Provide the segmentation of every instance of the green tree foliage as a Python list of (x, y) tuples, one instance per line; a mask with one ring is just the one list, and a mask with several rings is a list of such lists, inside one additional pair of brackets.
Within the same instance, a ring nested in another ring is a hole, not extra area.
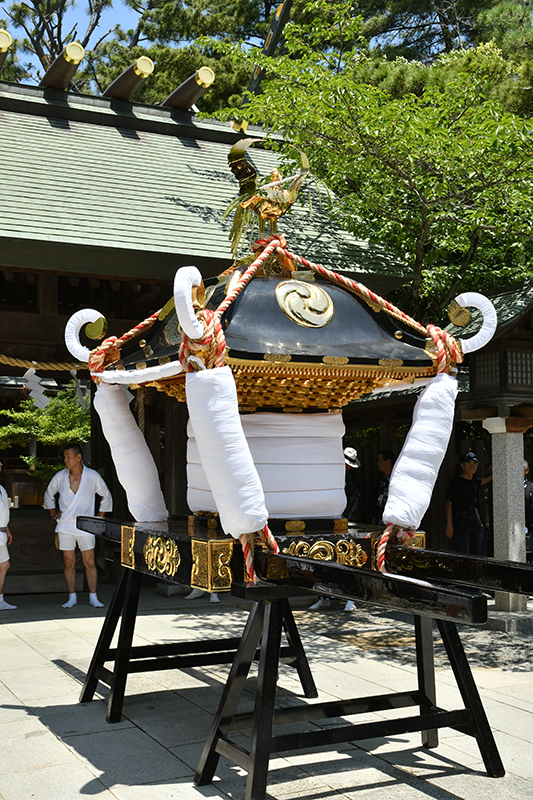
[[(44, 409), (39, 409), (31, 398), (22, 400), (18, 409), (2, 410), (0, 414), (11, 419), (10, 423), (0, 427), (0, 452), (15, 446), (27, 447), (34, 439), (41, 444), (60, 447), (70, 442), (87, 443), (90, 438), (90, 406), (89, 397), (81, 406), (76, 395), (73, 381), (68, 388), (57, 392)], [(46, 479), (63, 466), (48, 468), (34, 456), (27, 456), (22, 459), (28, 464), (35, 475)]]
[(492, 6), (494, 0), (386, 0), (370, 0), (359, 5), (359, 10), (364, 20), (363, 32), (366, 38), (372, 41), (385, 56), (392, 57), (402, 56), (410, 60), (420, 60), (428, 64), (440, 55), (458, 49), (462, 49), (475, 43), (479, 35), (479, 14)]
[[(500, 270), (507, 258), (507, 277), (519, 278), (531, 273), (526, 265), (512, 261), (511, 252), (527, 252), (533, 231), (530, 214), (533, 191), (533, 147), (528, 123), (509, 112), (491, 96), (501, 52), (492, 44), (481, 45), (474, 50), (445, 55), (424, 69), (439, 76), (424, 83), (417, 94), (406, 92), (395, 93), (364, 81), (372, 59), (357, 45), (341, 53), (335, 45), (340, 35), (351, 42), (356, 38), (356, 22), (347, 20), (339, 6), (336, 31), (317, 24), (287, 27), (286, 36), (287, 55), (274, 59), (261, 58), (267, 73), (262, 94), (250, 99), (246, 118), (283, 132), (286, 140), (308, 154), (313, 173), (335, 192), (337, 218), (356, 235), (386, 245), (414, 271), (414, 279), (401, 299), (421, 321), (436, 319), (461, 288), (469, 287), (485, 288), (493, 282), (501, 282)], [(238, 57), (250, 63), (250, 55), (241, 49)], [(227, 109), (225, 117), (238, 116), (238, 109)], [(315, 0), (311, 7), (331, 6), (322, 0)], [(492, 263), (496, 272), (487, 274), (487, 266)]]
[[(103, 11), (112, 5), (112, 0), (87, 0), (87, 23), (82, 31), (76, 23), (68, 26), (68, 12), (75, 4), (75, 0), (18, 0), (10, 4), (4, 2), (0, 3), (0, 13), (4, 16), (0, 21), (3, 27), (13, 27), (22, 33), (22, 37), (15, 40), (15, 58), (8, 66), (8, 70), (2, 69), (2, 77), (10, 79), (35, 79), (42, 75), (69, 42), (76, 40), (86, 48), (99, 27)], [(41, 69), (29, 60), (23, 65), (18, 59), (19, 54), (35, 56), (39, 61)]]

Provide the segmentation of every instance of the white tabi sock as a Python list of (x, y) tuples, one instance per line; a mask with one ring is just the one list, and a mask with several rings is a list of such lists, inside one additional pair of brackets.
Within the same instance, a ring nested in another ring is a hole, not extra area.
[(63, 608), (70, 608), (74, 607), (77, 603), (77, 594), (75, 593), (71, 593), (67, 602), (63, 604), (62, 605)]
[(9, 610), (16, 609), (17, 607), (8, 603), (4, 600), (4, 597), (2, 593), (0, 596), (0, 610)]
[(97, 596), (97, 595), (96, 591), (95, 593), (89, 593), (89, 604), (93, 607), (97, 608), (101, 608), (104, 607), (104, 604), (100, 602)]

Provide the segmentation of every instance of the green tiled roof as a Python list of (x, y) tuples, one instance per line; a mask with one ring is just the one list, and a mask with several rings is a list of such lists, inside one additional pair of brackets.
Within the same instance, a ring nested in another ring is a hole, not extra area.
[[(179, 256), (179, 263), (211, 262), (213, 273), (232, 262), (227, 237), (231, 221), (222, 219), (225, 209), (238, 192), (238, 184), (228, 168), (227, 157), (232, 144), (241, 137), (226, 124), (201, 121), (184, 112), (29, 87), (0, 83), (0, 172), (2, 176), (2, 212), (0, 216), (0, 235), (16, 249), (17, 242), (44, 243), (60, 254), (57, 246), (111, 249), (124, 252), (165, 255), (169, 264), (174, 256)], [(315, 201), (311, 218), (306, 208), (297, 207), (279, 223), (291, 250), (336, 270), (357, 272), (360, 279), (377, 273), (407, 279), (406, 266), (387, 255), (383, 249), (360, 240), (336, 227), (328, 218), (326, 206), (318, 207)], [(250, 155), (261, 174), (268, 173), (277, 160), (274, 154), (254, 149)], [(248, 135), (261, 135), (261, 131), (249, 131)]]
[[(502, 335), (510, 325), (517, 324), (523, 316), (533, 309), (533, 278), (524, 282), (514, 284), (484, 293), (494, 304), (497, 313), (498, 323), (495, 337)], [(476, 333), (480, 328), (482, 323), (481, 314), (477, 309), (471, 309), (472, 315), (470, 323), (466, 326), (461, 328), (451, 324), (447, 326), (446, 330), (458, 338), (468, 338)]]

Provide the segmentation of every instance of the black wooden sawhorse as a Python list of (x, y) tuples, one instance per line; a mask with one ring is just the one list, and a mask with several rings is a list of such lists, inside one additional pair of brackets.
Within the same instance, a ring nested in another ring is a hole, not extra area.
[[(230, 663), (234, 660), (241, 638), (232, 638), (150, 645), (132, 646), (142, 576), (140, 572), (123, 567), (92, 658), (78, 702), (92, 701), (99, 680), (110, 688), (106, 718), (109, 723), (120, 722), (128, 674), (133, 673)], [(281, 660), (297, 670), (306, 697), (312, 698), (318, 696), (316, 688), (289, 604), (284, 608), (282, 624), (289, 645), (281, 648)], [(110, 647), (113, 636), (122, 615), (117, 648)], [(104, 666), (106, 662), (115, 662), (112, 671)], [(252, 659), (260, 656), (254, 653)]]
[[(418, 731), (422, 731), (422, 744), (430, 749), (438, 745), (438, 728), (449, 727), (476, 738), (488, 775), (501, 778), (505, 771), (462, 645), (455, 622), (436, 620), (465, 708), (447, 711), (437, 707), (433, 651), (432, 618), (415, 615), (415, 631), (418, 687), (414, 690), (360, 698), (296, 706), (275, 710), (275, 698), (282, 627), (288, 601), (279, 595), (276, 599), (259, 599), (254, 602), (195, 776), (195, 785), (205, 785), (211, 782), (221, 755), (248, 772), (245, 800), (265, 800), (270, 754)], [(398, 719), (343, 725), (299, 733), (272, 735), (272, 726), (328, 718), (333, 718), (412, 706), (419, 706), (419, 714)], [(252, 661), (260, 642), (259, 670), (254, 712), (237, 714), (237, 708)], [(249, 751), (231, 741), (231, 732), (248, 728), (252, 731)]]

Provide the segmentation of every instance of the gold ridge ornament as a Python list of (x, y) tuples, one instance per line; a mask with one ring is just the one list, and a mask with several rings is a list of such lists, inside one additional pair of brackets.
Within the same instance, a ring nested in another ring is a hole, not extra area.
[(322, 328), (330, 322), (334, 314), (334, 308), (332, 300), (325, 290), (316, 284), (311, 284), (296, 280), (289, 280), (278, 283), (275, 293), (278, 304), (287, 317), (297, 325), (310, 328)]

